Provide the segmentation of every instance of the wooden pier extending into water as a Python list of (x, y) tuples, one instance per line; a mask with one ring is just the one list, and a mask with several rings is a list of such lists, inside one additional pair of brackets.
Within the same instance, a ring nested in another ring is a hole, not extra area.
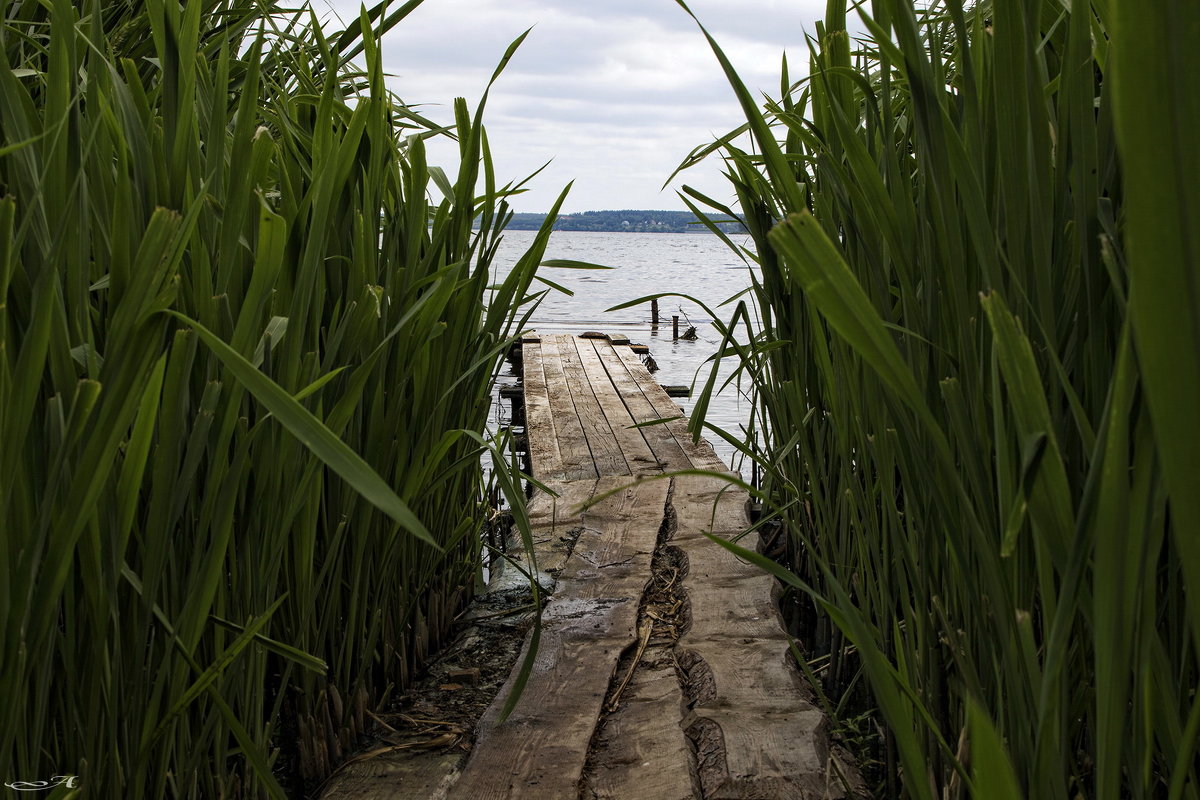
[[(528, 452), (534, 477), (550, 491), (537, 491), (528, 503), (536, 553), (517, 553), (553, 594), (544, 609), (540, 647), (524, 693), (506, 722), (497, 722), (517, 668), (479, 721), (470, 753), (447, 774), (355, 796), (545, 800), (587, 798), (678, 800), (685, 798), (833, 798), (849, 796), (852, 768), (830, 754), (824, 717), (791, 660), (778, 606), (775, 579), (737, 558), (704, 535), (735, 538), (748, 528), (747, 494), (721, 477), (668, 474), (693, 468), (727, 474), (728, 468), (705, 441), (693, 442), (680, 409), (652, 378), (625, 339), (549, 335), (526, 338), (522, 347), (524, 412)], [(757, 547), (757, 533), (738, 540), (746, 548)]]

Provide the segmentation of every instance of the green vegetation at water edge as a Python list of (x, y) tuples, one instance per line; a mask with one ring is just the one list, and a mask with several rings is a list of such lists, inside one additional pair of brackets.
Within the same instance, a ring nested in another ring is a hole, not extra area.
[[(513, 187), (496, 186), (479, 110), (455, 101), (453, 120), (444, 128), (412, 113), (385, 88), (378, 38), (419, 4), (374, 7), (343, 32), (323, 33), (310, 11), (241, 0), (127, 3), (10, 0), (0, 32), (0, 325), (0, 670), (0, 777), (9, 782), (76, 774), (79, 796), (103, 798), (279, 797), (329, 773), (375, 706), (405, 684), (473, 590), (486, 507), (480, 461), (492, 382), (550, 232), (544, 229), (502, 284), (490, 285), (491, 261)], [(448, 172), (426, 162), (424, 141), (435, 134), (457, 138), (461, 160)]]
[[(693, 212), (638, 210), (607, 210), (558, 215), (553, 224), (553, 230), (560, 231), (641, 232), (670, 233), (706, 233), (710, 230)], [(540, 230), (545, 223), (547, 215), (535, 213), (514, 213), (508, 228), (512, 230)], [(744, 230), (738, 221), (718, 221), (717, 225), (723, 230), (732, 233)]]
[(1200, 798), (1200, 490), (1200, 225), (1200, 6), (1189, 0), (1137, 3), (998, 0), (991, 2), (879, 0), (859, 6), (866, 37), (850, 39), (846, 0), (832, 0), (811, 44), (810, 76), (794, 81), (784, 61), (779, 96), (761, 106), (712, 42), (745, 112), (752, 150), (733, 136), (697, 150), (684, 164), (721, 155), (762, 268), (751, 295), (729, 320), (725, 353), (754, 384), (762, 438), (744, 445), (758, 464), (771, 523), (784, 525), (789, 539), (788, 570), (755, 557), (793, 588), (802, 647), (823, 699), (857, 749), (871, 745), (875, 719), (887, 726), (869, 767), (879, 796), (925, 798)]

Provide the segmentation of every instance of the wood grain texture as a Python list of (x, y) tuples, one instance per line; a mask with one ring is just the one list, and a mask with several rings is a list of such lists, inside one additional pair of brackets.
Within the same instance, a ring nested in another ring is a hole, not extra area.
[(684, 800), (700, 796), (700, 788), (693, 764), (692, 748), (680, 724), (683, 698), (675, 667), (668, 651), (665, 663), (639, 667), (623, 694), (620, 707), (605, 718), (594, 741), (592, 763), (585, 775), (580, 797), (586, 800), (624, 800), (638, 797), (656, 800)]
[(576, 341), (582, 367), (607, 420), (615, 441), (621, 450), (630, 473), (636, 475), (654, 474), (662, 471), (662, 465), (651, 449), (641, 431), (633, 426), (639, 421), (625, 402), (624, 392), (611, 377), (598, 351), (605, 350), (612, 353), (612, 345), (606, 340), (594, 340), (580, 339)]
[(618, 347), (613, 349), (627, 366), (630, 375), (637, 383), (643, 395), (654, 410), (654, 418), (663, 418), (673, 420), (661, 426), (670, 432), (687, 456), (691, 468), (725, 471), (727, 467), (720, 459), (710, 445), (702, 439), (700, 442), (693, 442), (683, 411), (651, 376), (635, 353), (630, 348)]
[(590, 340), (567, 335), (555, 336), (564, 376), (587, 442), (589, 453), (580, 453), (580, 458), (590, 458), (599, 476), (614, 475), (631, 475), (630, 469), (597, 393), (612, 386), (605, 374), (600, 381), (594, 383), (581, 362), (580, 349), (594, 351)]
[[(450, 795), (467, 798), (575, 798), (604, 698), (621, 653), (634, 643), (637, 612), (641, 595), (650, 575), (650, 564), (668, 490), (666, 481), (651, 481), (622, 489), (603, 498), (582, 514), (584, 529), (564, 567), (556, 592), (544, 612), (541, 644), (524, 694), (507, 722), (498, 723), (499, 713), (512, 687), (515, 672), (478, 724), (476, 745)], [(598, 481), (597, 497), (628, 482), (617, 477)]]
[(325, 800), (394, 800), (399, 797), (429, 800), (447, 800), (455, 796), (448, 792), (454, 782), (462, 757), (461, 753), (452, 753), (381, 748), (379, 752), (366, 754), (340, 768), (328, 781), (322, 796)]
[[(508, 545), (507, 555), (522, 569), (527, 571), (536, 566), (540, 585), (547, 589), (552, 589), (578, 537), (584, 523), (580, 506), (590, 500), (595, 491), (596, 480), (582, 481), (547, 481), (545, 485), (550, 492), (537, 491), (527, 504), (534, 558), (530, 558), (522, 541), (516, 535)], [(495, 565), (489, 590), (517, 587), (527, 584), (527, 578), (512, 564), (500, 559)]]
[[(648, 380), (652, 380), (639, 359), (634, 356), (628, 360), (623, 359), (619, 351), (623, 350), (632, 355), (628, 348), (617, 346), (605, 346), (594, 342), (595, 349), (609, 377), (631, 417), (637, 422), (647, 422), (664, 416), (646, 396), (635, 374), (644, 373)], [(673, 432), (667, 425), (653, 425), (638, 429), (657, 462), (656, 466), (648, 468), (648, 472), (677, 470), (691, 468), (692, 462)], [(671, 416), (682, 416), (682, 411), (672, 402), (673, 409)]]
[(533, 471), (536, 477), (561, 475), (563, 469), (555, 423), (543, 366), (543, 352), (540, 340), (525, 340), (522, 345), (522, 376), (526, 429), (538, 431), (539, 435), (531, 438), (527, 446)]
[[(561, 466), (557, 471), (540, 473), (535, 470), (535, 477), (540, 479), (579, 480), (598, 477), (596, 466), (592, 459), (586, 436), (567, 382), (562, 357), (559, 351), (560, 343), (558, 336), (543, 336), (541, 343), (541, 364), (547, 389), (548, 403), (551, 411), (553, 424), (551, 428), (559, 453)], [(531, 426), (527, 416), (527, 433), (531, 448), (540, 447), (535, 441), (541, 438), (548, 431)]]
[[(776, 582), (754, 566), (741, 561), (702, 534), (703, 530), (728, 538), (739, 534), (748, 524), (745, 492), (715, 478), (684, 476), (675, 479), (673, 501), (678, 526), (671, 543), (682, 550), (689, 566), (684, 583), (691, 608), (691, 625), (677, 644), (692, 702), (692, 715), (683, 725), (711, 746), (716, 736), (724, 753), (724, 775), (709, 774), (706, 798), (814, 798), (843, 796), (838, 786), (827, 779), (829, 767), (824, 715), (816, 708), (788, 656), (788, 642), (776, 602)], [(739, 540), (742, 546), (755, 550), (758, 536), (752, 534)]]

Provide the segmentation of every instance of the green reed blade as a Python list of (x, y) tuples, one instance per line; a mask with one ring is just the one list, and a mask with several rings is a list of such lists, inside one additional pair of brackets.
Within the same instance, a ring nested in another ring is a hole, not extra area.
[[(497, 188), (479, 114), (446, 127), (408, 109), (385, 87), (377, 37), (419, 4), (388, 12), (378, 4), (350, 32), (318, 32), (312, 13), (210, 0), (112, 7), (86, 2), (7, 5), (0, 42), (8, 57), (0, 73), (0, 183), (12, 199), (0, 199), (1, 304), (0, 411), (3, 552), (18, 566), (0, 596), (0, 662), (10, 696), (0, 727), (0, 772), (38, 775), (63, 763), (80, 764), (87, 790), (99, 797), (200, 797), (283, 793), (273, 768), (300, 763), (299, 786), (330, 763), (300, 757), (294, 738), (279, 738), (340, 691), (354, 709), (380, 701), (387, 685), (404, 685), (452, 623), (480, 554), (472, 533), (486, 516), (478, 445), (460, 432), (485, 430), (490, 387), (546, 242), (490, 290), (491, 257), (470, 221), (491, 218), (511, 187)], [(425, 163), (420, 139), (453, 132), (472, 144), (450, 171)], [(435, 207), (426, 193), (448, 183), (452, 200)], [(172, 315), (195, 323), (172, 332)], [(342, 713), (336, 725), (361, 724)]]
[[(1200, 363), (1193, 356), (1200, 351), (1200, 289), (1195, 268), (1200, 256), (1200, 233), (1193, 221), (1200, 210), (1200, 190), (1195, 181), (1200, 172), (1200, 155), (1191, 143), (1200, 129), (1200, 76), (1200, 54), (1190, 44), (1200, 32), (1200, 7), (1180, 0), (1169, 0), (1146, 14), (1128, 5), (1117, 5), (1114, 35), (1127, 44), (1117, 49), (1114, 70), (1117, 128), (1129, 194), (1127, 232), (1130, 275), (1130, 313), (1151, 415), (1155, 422), (1164, 471), (1181, 534), (1176, 543), (1191, 585), (1200, 580), (1200, 540), (1181, 531), (1200, 530), (1200, 495), (1193, 489), (1200, 481), (1200, 451), (1176, 431), (1195, 430), (1200, 418)], [(1189, 613), (1195, 645), (1200, 648), (1200, 592), (1189, 594)]]
[[(1048, 0), (987, 4), (884, 0), (856, 6), (866, 34), (846, 49), (846, 5), (832, 1), (810, 44), (811, 75), (799, 83), (781, 69), (781, 97), (755, 106), (727, 59), (713, 48), (746, 117), (746, 126), (692, 152), (682, 167), (720, 153), (760, 266), (748, 294), (759, 322), (744, 348), (723, 344), (720, 354), (753, 379), (760, 437), (742, 444), (791, 543), (788, 566), (823, 604), (801, 618), (805, 655), (830, 659), (822, 690), (831, 699), (887, 721), (873, 752), (884, 765), (880, 795), (1110, 797), (1196, 796), (1193, 758), (1200, 717), (1187, 690), (1199, 675), (1193, 493), (1183, 488), (1196, 459), (1193, 365), (1200, 362), (1191, 264), (1196, 232), (1179, 221), (1194, 216), (1197, 152), (1178, 149), (1198, 119), (1193, 77), (1195, 14), (1172, 2), (1148, 14), (1103, 1), (1065, 6)], [(868, 675), (870, 698), (849, 689), (856, 664)], [(753, 133), (761, 155), (746, 153), (734, 140), (745, 129)], [(837, 645), (843, 635), (864, 650), (847, 659)], [(722, 204), (690, 194), (713, 215), (729, 212)], [(960, 735), (978, 747), (948, 748)]]
[(378, 475), (375, 471), (287, 392), (264, 376), (247, 360), (205, 327), (181, 314), (169, 312), (194, 330), (248, 390), (268, 408), (285, 427), (326, 464), (340, 475), (364, 497), (422, 541), (436, 549), (441, 548), (426, 528), (407, 505)]

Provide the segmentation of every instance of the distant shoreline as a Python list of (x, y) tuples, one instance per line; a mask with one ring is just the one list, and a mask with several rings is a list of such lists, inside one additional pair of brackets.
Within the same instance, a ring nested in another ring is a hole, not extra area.
[[(554, 225), (554, 231), (565, 231), (683, 233), (707, 233), (711, 232), (695, 215), (687, 211), (643, 210), (604, 210), (567, 214), (560, 214)], [(514, 213), (507, 230), (539, 230), (548, 216), (544, 213)], [(719, 229), (729, 233), (737, 233), (743, 230), (741, 223), (737, 221), (718, 222)]]

